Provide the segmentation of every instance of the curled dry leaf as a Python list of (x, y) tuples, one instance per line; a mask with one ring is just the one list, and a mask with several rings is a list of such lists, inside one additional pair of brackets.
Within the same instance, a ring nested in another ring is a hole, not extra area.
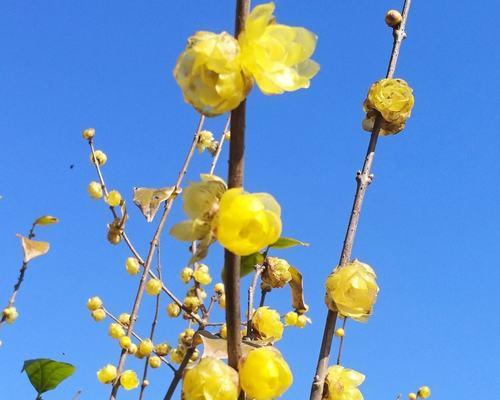
[[(198, 332), (203, 343), (204, 349), (203, 353), (202, 358), (209, 357), (220, 359), (228, 359), (227, 346), (227, 340), (221, 338), (212, 334), (207, 331), (203, 330)], [(246, 356), (249, 352), (259, 346), (254, 346), (247, 344), (243, 342), (241, 345), (242, 356)]]
[(45, 226), (55, 224), (59, 222), (59, 219), (56, 217), (49, 215), (44, 215), (35, 220), (34, 225), (40, 225)]
[(310, 308), (306, 304), (304, 299), (303, 286), (303, 281), (301, 273), (294, 267), (290, 267), (289, 270), (292, 276), (292, 278), (289, 284), (291, 289), (292, 297), (292, 306), (299, 314), (304, 313)]
[(140, 210), (148, 222), (151, 222), (154, 218), (159, 208), (160, 204), (170, 198), (175, 191), (175, 187), (153, 188), (148, 188), (136, 187), (132, 190), (134, 190), (133, 202)]
[(15, 235), (20, 238), (24, 254), (24, 259), (22, 260), (26, 263), (35, 258), (41, 256), (45, 254), (49, 251), (50, 245), (48, 242), (36, 241), (27, 238), (19, 234)]

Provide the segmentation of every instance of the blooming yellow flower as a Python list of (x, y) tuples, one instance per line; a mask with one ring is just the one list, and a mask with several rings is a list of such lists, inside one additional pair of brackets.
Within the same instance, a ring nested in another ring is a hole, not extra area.
[(262, 276), (262, 280), (264, 283), (272, 288), (281, 288), (287, 284), (292, 278), (290, 271), (289, 272), (290, 266), (286, 260), (275, 257), (268, 257), (265, 270), (263, 272)]
[(407, 120), (410, 116), (414, 103), (414, 98), (411, 87), (408, 86), (407, 82), (401, 79), (383, 79), (374, 83), (370, 88), (366, 99), (364, 103), (363, 108), (366, 113), (366, 117), (363, 123), (363, 129), (372, 132), (377, 112), (382, 116), (382, 121), (380, 133), (382, 135), (396, 134), (403, 130)]
[(154, 349), (154, 345), (150, 339), (145, 339), (140, 342), (138, 348), (138, 352), (140, 356), (146, 357), (150, 355)]
[(106, 366), (100, 369), (97, 373), (97, 377), (100, 383), (107, 384), (113, 382), (117, 376), (117, 370), (115, 366), (110, 364), (107, 364)]
[(209, 270), (199, 269), (199, 268), (194, 272), (193, 276), (196, 282), (197, 282), (202, 285), (207, 285), (211, 283), (212, 279), (208, 271)]
[(240, 360), (239, 369), (239, 375), (241, 387), (249, 397), (255, 400), (270, 400), (281, 396), (291, 385), (293, 381), (293, 376), (291, 370), (279, 351), (272, 347), (263, 347), (250, 351), (247, 355)]
[(221, 199), (219, 211), (213, 222), (214, 229), (216, 233), (216, 237), (223, 247), (240, 256), (248, 255), (254, 253), (275, 242), (280, 236), (282, 228), (281, 219), (281, 208), (274, 198), (270, 195), (266, 193), (256, 193), (252, 194), (243, 192), (242, 188), (233, 188), (225, 192)]
[(426, 399), (430, 397), (431, 395), (431, 391), (429, 387), (427, 386), (424, 386), (420, 387), (417, 393), (417, 396), (423, 398), (421, 399)]
[(178, 60), (174, 70), (174, 76), (182, 90), (185, 100), (201, 113), (207, 116), (216, 116), (234, 109), (244, 100), (251, 87), (251, 80), (243, 73), (240, 63), (240, 49), (237, 39), (225, 32), (218, 34), (210, 32), (201, 31), (189, 38), (187, 47)]
[(148, 294), (154, 296), (158, 295), (161, 292), (162, 288), (162, 282), (158, 279), (150, 279), (146, 284), (145, 289)]
[(4, 318), (7, 323), (11, 324), (15, 322), (19, 315), (16, 308), (12, 306), (11, 306), (3, 309), (2, 313), (2, 317)]
[(197, 150), (201, 153), (205, 150), (211, 148), (215, 142), (212, 132), (211, 132), (207, 130), (202, 130), (198, 135), (198, 141), (196, 145)]
[[(95, 152), (90, 154), (90, 160), (94, 165), (96, 160), (98, 165), (101, 166), (103, 166), (107, 161), (107, 156), (104, 152), (100, 150), (96, 150)], [(94, 157), (95, 155), (95, 159), (94, 161)]]
[(287, 313), (284, 318), (286, 327), (287, 326), (295, 326), (297, 323), (298, 319), (298, 315), (296, 312), (292, 311), (291, 311)]
[(87, 190), (89, 194), (92, 199), (101, 199), (103, 196), (103, 190), (101, 184), (95, 181), (91, 181), (93, 182), (90, 182), (87, 188)]
[(326, 281), (327, 299), (327, 304), (332, 310), (337, 311), (344, 317), (349, 317), (357, 321), (362, 322), (367, 321), (372, 312), (373, 306), (376, 301), (379, 288), (376, 282), (376, 275), (373, 269), (368, 265), (356, 260), (342, 267), (336, 267), (334, 271), (329, 276)]
[(339, 365), (335, 365), (328, 369), (325, 381), (326, 388), (325, 389), (325, 393), (327, 393), (326, 400), (363, 400), (363, 396), (357, 387), (362, 384), (365, 378), (364, 375), (351, 369), (347, 369)]
[(310, 79), (316, 75), (319, 70), (319, 64), (309, 59), (315, 49), (317, 38), (315, 34), (302, 27), (293, 27), (276, 23), (273, 13), (275, 9), (275, 4), (271, 2), (254, 7), (248, 17), (245, 28), (238, 38), (241, 48), (241, 61), (244, 71), (253, 77), (263, 93), (268, 94), (280, 94), (286, 91), (293, 91), (303, 88), (308, 88), (310, 84)]
[(99, 297), (95, 296), (93, 297), (88, 299), (87, 304), (87, 308), (91, 311), (93, 311), (97, 309), (102, 307), (103, 303), (101, 299)]
[(118, 323), (111, 323), (109, 327), (108, 333), (111, 337), (115, 339), (119, 339), (125, 335), (125, 331), (122, 326)]
[(233, 369), (220, 360), (209, 357), (205, 357), (197, 365), (187, 371), (184, 376), (182, 388), (182, 398), (185, 400), (237, 400), (239, 394), (238, 373)]
[(120, 379), (120, 383), (122, 387), (126, 390), (132, 390), (138, 387), (139, 386), (139, 382), (138, 378), (136, 374), (133, 370), (126, 370), (121, 374)]
[(114, 190), (113, 190), (109, 192), (105, 199), (106, 203), (111, 206), (114, 207), (119, 206), (122, 200), (122, 196), (121, 195), (118, 191)]
[(258, 308), (255, 312), (252, 318), (252, 325), (253, 329), (257, 332), (262, 339), (273, 339), (273, 341), (277, 341), (281, 339), (283, 333), (284, 327), (282, 322), (281, 322), (279, 313), (275, 310), (270, 309), (266, 306)]
[(196, 312), (201, 304), (200, 300), (198, 297), (194, 296), (187, 296), (186, 298), (185, 296), (183, 303), (184, 305), (189, 311)]
[(127, 271), (130, 275), (136, 275), (139, 271), (140, 269), (140, 265), (138, 260), (134, 257), (128, 257), (126, 260), (125, 266)]

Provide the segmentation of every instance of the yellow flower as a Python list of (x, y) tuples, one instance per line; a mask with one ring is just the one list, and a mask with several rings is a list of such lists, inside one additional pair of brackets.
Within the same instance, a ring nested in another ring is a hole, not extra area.
[(367, 321), (372, 312), (373, 306), (376, 300), (379, 289), (376, 280), (376, 275), (373, 269), (368, 265), (355, 260), (350, 263), (342, 267), (336, 267), (334, 271), (329, 276), (326, 281), (327, 299), (328, 306), (334, 311), (338, 311), (342, 316), (351, 318), (357, 321), (362, 322)]
[(223, 283), (219, 282), (214, 285), (214, 291), (215, 293), (220, 295), (224, 294), (225, 290), (225, 287)]
[(92, 318), (97, 322), (99, 322), (105, 319), (106, 318), (106, 314), (104, 310), (101, 308), (99, 309), (93, 310), (91, 313)]
[(185, 354), (181, 349), (178, 349), (176, 348), (172, 350), (170, 354), (171, 361), (177, 364), (181, 364), (184, 358)]
[(198, 297), (194, 296), (187, 296), (186, 298), (185, 296), (183, 303), (186, 308), (190, 311), (192, 312), (196, 312), (201, 304), (200, 300)]
[(345, 336), (345, 330), (343, 328), (339, 328), (337, 329), (336, 329), (334, 333), (336, 337), (341, 337), (341, 338)]
[(275, 257), (268, 257), (267, 260), (266, 267), (262, 275), (262, 280), (264, 283), (272, 288), (281, 288), (287, 284), (292, 278), (290, 271), (289, 272), (290, 266), (286, 260)]
[(186, 372), (183, 379), (182, 392), (182, 398), (185, 400), (237, 400), (239, 394), (238, 373), (233, 369), (220, 360), (215, 358), (205, 357), (198, 364)]
[(130, 338), (126, 336), (122, 336), (119, 340), (120, 347), (124, 349), (128, 349), (131, 347), (132, 343), (132, 342)]
[(82, 137), (87, 140), (92, 139), (95, 135), (95, 129), (93, 128), (86, 128), (82, 133)]
[(148, 294), (154, 296), (158, 295), (161, 292), (162, 288), (162, 282), (158, 279), (150, 279), (146, 284), (145, 289)]
[(130, 323), (130, 314), (126, 313), (123, 313), (119, 315), (118, 319), (121, 324), (125, 326), (128, 326)]
[(128, 257), (126, 260), (125, 266), (127, 271), (130, 275), (136, 275), (139, 271), (140, 269), (140, 265), (138, 260), (134, 257)]
[(273, 243), (279, 238), (282, 230), (281, 218), (281, 208), (274, 198), (270, 195), (266, 193), (256, 193), (252, 194), (243, 192), (242, 188), (234, 188), (225, 192), (221, 199), (219, 211), (213, 222), (217, 239), (223, 247), (238, 255), (242, 256), (252, 254)]
[(156, 344), (154, 352), (159, 356), (166, 356), (170, 352), (171, 348), (169, 344), (167, 343), (161, 343), (157, 345)]
[(370, 88), (366, 99), (364, 103), (363, 108), (366, 113), (366, 117), (363, 123), (363, 129), (372, 132), (377, 112), (382, 116), (382, 120), (380, 134), (383, 135), (395, 134), (403, 130), (407, 120), (410, 116), (414, 103), (414, 98), (411, 87), (408, 86), (407, 82), (401, 79), (383, 79), (374, 83)]
[(123, 328), (120, 324), (116, 323), (111, 323), (109, 327), (108, 333), (111, 337), (115, 339), (119, 339), (125, 335), (125, 332)]
[(115, 190), (113, 190), (109, 192), (105, 199), (106, 203), (111, 206), (114, 207), (115, 207), (121, 204), (122, 198), (121, 194), (117, 191)]
[(116, 367), (110, 364), (107, 364), (106, 366), (100, 369), (97, 373), (97, 377), (100, 383), (105, 384), (107, 384), (113, 382), (117, 376), (117, 371)]
[(410, 400), (417, 400), (417, 395), (414, 393), (409, 393), (408, 398)]
[(252, 319), (252, 326), (257, 332), (262, 339), (273, 339), (273, 341), (277, 341), (281, 339), (283, 333), (284, 327), (282, 322), (281, 322), (279, 313), (275, 310), (270, 309), (266, 306), (262, 307), (259, 307), (255, 312)]
[(2, 313), (2, 317), (4, 318), (7, 323), (11, 324), (15, 322), (19, 315), (16, 308), (12, 306), (11, 306), (3, 309)]
[(297, 319), (297, 323), (294, 325), (299, 328), (303, 328), (306, 326), (307, 322), (311, 322), (309, 319), (309, 318), (302, 314), (303, 315), (299, 315)]
[(146, 357), (150, 355), (154, 349), (154, 345), (150, 339), (145, 339), (140, 342), (138, 348), (138, 352), (140, 356)]
[(417, 393), (417, 396), (423, 398), (421, 399), (426, 399), (430, 397), (431, 395), (431, 391), (429, 387), (427, 386), (424, 386), (420, 387)]
[(153, 368), (159, 368), (161, 365), (161, 361), (160, 357), (156, 356), (153, 356), (149, 358), (149, 365)]
[(136, 388), (139, 386), (139, 382), (138, 378), (136, 374), (133, 370), (126, 370), (121, 374), (120, 379), (120, 383), (122, 387), (126, 390), (131, 390)]
[(196, 145), (197, 150), (201, 153), (206, 149), (210, 149), (213, 145), (215, 141), (212, 132), (211, 132), (207, 130), (202, 130), (198, 135), (198, 141)]
[(296, 312), (292, 311), (291, 311), (287, 313), (284, 318), (285, 320), (285, 325), (288, 326), (295, 326), (297, 323), (298, 319), (298, 315)]
[(237, 39), (225, 32), (218, 34), (210, 32), (201, 31), (189, 38), (187, 48), (180, 56), (174, 70), (174, 76), (182, 90), (185, 101), (192, 105), (199, 112), (207, 116), (216, 116), (235, 109), (245, 98), (251, 87), (251, 80), (243, 73), (240, 63), (240, 49)]
[(99, 199), (103, 197), (103, 190), (101, 184), (95, 181), (93, 181), (89, 183), (87, 190), (89, 194), (92, 199)]
[(241, 47), (241, 61), (244, 71), (253, 77), (263, 93), (268, 94), (280, 94), (286, 91), (293, 91), (303, 88), (308, 88), (310, 84), (310, 79), (316, 75), (319, 70), (319, 64), (309, 59), (315, 50), (317, 38), (315, 34), (302, 27), (293, 27), (276, 23), (273, 13), (276, 6), (272, 2), (257, 6), (252, 10), (247, 20), (244, 31), (237, 37)]
[(93, 311), (102, 307), (103, 303), (101, 299), (99, 297), (95, 296), (93, 297), (88, 299), (87, 306), (87, 308), (91, 311)]
[(207, 285), (211, 283), (212, 279), (208, 271), (208, 268), (204, 269), (205, 268), (199, 268), (194, 272), (193, 276), (196, 282), (197, 282), (202, 285)]
[(181, 310), (180, 306), (175, 303), (170, 303), (167, 307), (167, 313), (170, 317), (174, 318), (180, 315)]
[(327, 394), (325, 398), (327, 400), (363, 400), (363, 396), (357, 387), (362, 384), (365, 378), (364, 375), (351, 369), (347, 369), (339, 365), (329, 367), (325, 381), (326, 386), (325, 391)]
[(291, 385), (293, 381), (293, 376), (291, 370), (279, 351), (272, 347), (263, 347), (250, 351), (245, 358), (240, 359), (239, 370), (239, 375), (241, 387), (249, 397), (255, 400), (270, 400), (281, 396)]
[[(90, 160), (94, 165), (96, 160), (98, 165), (101, 166), (103, 166), (107, 161), (107, 156), (104, 152), (100, 150), (96, 150), (95, 152), (90, 154)], [(95, 155), (95, 159), (94, 161), (94, 157)]]

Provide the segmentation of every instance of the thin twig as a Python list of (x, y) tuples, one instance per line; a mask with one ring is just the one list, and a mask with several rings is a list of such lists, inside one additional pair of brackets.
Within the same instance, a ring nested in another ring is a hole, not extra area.
[(231, 117), (229, 116), (227, 120), (225, 125), (224, 130), (220, 138), (219, 143), (218, 145), (212, 161), (209, 174), (213, 175), (216, 166), (219, 159), (225, 138), (230, 126)]
[(340, 365), (341, 363), (341, 357), (344, 343), (345, 337), (345, 329), (347, 320), (347, 316), (343, 318), (342, 328), (344, 331), (344, 335), (341, 336), (339, 346), (337, 358), (337, 365)]
[(257, 285), (259, 279), (265, 267), (264, 265), (256, 265), (255, 271), (253, 279), (251, 284), (248, 289), (247, 308), (247, 337), (251, 339), (253, 338), (252, 331), (252, 320), (254, 312), (253, 308), (254, 302), (254, 297), (255, 289)]
[(170, 384), (166, 394), (163, 400), (170, 400), (175, 392), (176, 389), (191, 358), (194, 353), (196, 346), (194, 343), (194, 335), (193, 338), (193, 342), (191, 346), (186, 350), (186, 353), (179, 367), (175, 373), (173, 378)]
[[(146, 279), (149, 274), (154, 252), (164, 228), (176, 196), (167, 199), (161, 218), (150, 245), (139, 284), (137, 292), (132, 309), (129, 326), (127, 332), (129, 338), (135, 324), (143, 295)], [(174, 193), (177, 193), (181, 186), (184, 177), (195, 150), (198, 142), (199, 134), (202, 129), (205, 120), (205, 116), (201, 116), (191, 145), (183, 165), (180, 171), (175, 185), (175, 189)], [(127, 356), (127, 350), (122, 350), (117, 367), (117, 372), (119, 377)], [(120, 386), (118, 378), (113, 385), (109, 400), (115, 400)]]
[[(349, 262), (351, 255), (359, 220), (362, 205), (365, 193), (368, 186), (372, 181), (373, 177), (371, 172), (376, 146), (381, 124), (381, 117), (379, 114), (375, 121), (372, 133), (370, 139), (362, 171), (358, 171), (356, 178), (357, 184), (356, 192), (344, 242), (339, 265), (342, 266)], [(310, 400), (320, 400), (323, 394), (324, 382), (328, 366), (332, 340), (335, 329), (335, 325), (337, 317), (337, 313), (329, 310), (326, 320), (316, 371), (311, 390)], [(386, 77), (391, 78), (394, 76), (402, 42), (406, 36), (405, 29), (409, 11), (411, 4), (411, 0), (405, 0), (403, 8), (402, 19), (400, 26), (393, 30), (394, 41)]]

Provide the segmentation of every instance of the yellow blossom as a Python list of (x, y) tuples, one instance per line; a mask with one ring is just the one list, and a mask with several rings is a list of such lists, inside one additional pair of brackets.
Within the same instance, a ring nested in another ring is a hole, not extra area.
[(272, 347), (263, 347), (250, 351), (245, 357), (240, 360), (239, 369), (239, 375), (241, 387), (249, 397), (255, 400), (270, 400), (281, 396), (291, 385), (293, 381), (293, 376), (291, 370), (279, 351)]
[(182, 398), (185, 400), (237, 400), (239, 392), (238, 373), (222, 361), (218, 359), (208, 357), (202, 359), (197, 365), (187, 371), (184, 376), (182, 388)]
[(140, 342), (138, 348), (138, 354), (144, 357), (146, 357), (150, 355), (154, 349), (154, 345), (150, 339), (145, 339)]
[(180, 306), (175, 303), (170, 303), (167, 307), (167, 312), (168, 316), (172, 317), (172, 318), (176, 317), (180, 315), (181, 310)]
[(171, 361), (177, 364), (181, 364), (184, 358), (185, 354), (181, 349), (176, 348), (172, 350), (170, 354)]
[(93, 311), (97, 309), (102, 307), (103, 303), (101, 299), (99, 297), (95, 296), (93, 297), (88, 299), (87, 306), (87, 308), (91, 311)]
[(369, 131), (373, 130), (375, 120), (378, 112), (382, 118), (380, 133), (382, 135), (396, 134), (404, 129), (407, 119), (410, 117), (414, 103), (414, 98), (411, 87), (408, 86), (407, 82), (401, 79), (381, 79), (370, 87), (368, 94), (363, 106), (366, 116), (363, 122), (363, 129)]
[(128, 326), (130, 323), (130, 314), (126, 313), (123, 313), (119, 315), (118, 319), (121, 324), (125, 326)]
[(201, 304), (201, 303), (198, 297), (194, 296), (187, 296), (184, 300), (184, 305), (189, 311), (196, 312)]
[(223, 294), (225, 291), (225, 287), (223, 283), (219, 282), (214, 285), (214, 292), (218, 294)]
[(162, 282), (158, 279), (150, 279), (146, 284), (145, 289), (148, 294), (154, 296), (158, 295), (161, 292), (162, 288)]
[(113, 190), (109, 192), (105, 199), (106, 203), (111, 206), (114, 207), (119, 206), (122, 200), (122, 196), (121, 195), (118, 191), (114, 190)]
[(303, 328), (306, 326), (307, 322), (311, 322), (310, 321), (304, 314), (298, 316), (297, 321), (295, 325), (295, 326), (299, 328)]
[(191, 279), (194, 273), (193, 269), (189, 267), (186, 267), (181, 270), (181, 274), (180, 275), (181, 279), (184, 283), (188, 283)]
[(277, 341), (281, 339), (284, 330), (283, 323), (281, 322), (279, 313), (275, 310), (270, 309), (266, 306), (258, 308), (255, 312), (252, 319), (252, 325), (253, 329), (257, 332), (262, 339), (273, 339), (273, 341)]
[(160, 356), (166, 356), (170, 352), (171, 348), (169, 344), (167, 343), (161, 343), (157, 345), (156, 345), (154, 350), (157, 355)]
[(298, 315), (296, 312), (292, 311), (291, 311), (287, 313), (284, 318), (285, 320), (285, 325), (288, 326), (295, 326), (297, 323), (298, 319)]
[(138, 260), (134, 257), (128, 257), (126, 260), (125, 266), (127, 271), (130, 275), (136, 275), (139, 271), (140, 269), (140, 265)]
[(120, 379), (120, 383), (122, 387), (126, 390), (132, 390), (138, 387), (139, 386), (139, 382), (138, 378), (136, 374), (133, 370), (126, 370), (121, 374)]
[(131, 347), (132, 343), (131, 339), (127, 336), (122, 336), (119, 340), (120, 347), (124, 349), (128, 349)]
[(182, 90), (185, 101), (190, 104), (201, 113), (207, 116), (216, 116), (235, 109), (245, 98), (251, 87), (251, 80), (244, 75), (240, 63), (240, 49), (237, 39), (225, 32), (218, 34), (201, 31), (189, 38), (187, 47), (178, 60), (174, 72), (174, 76)]
[[(96, 159), (99, 166), (103, 166), (107, 161), (107, 156), (104, 152), (100, 150), (96, 150), (95, 152), (90, 154), (90, 160), (94, 165)], [(95, 155), (95, 159), (94, 161), (94, 157)]]
[(430, 397), (431, 395), (431, 391), (429, 387), (427, 386), (424, 386), (420, 387), (417, 393), (417, 396), (423, 398), (421, 399), (426, 399)]
[(92, 139), (95, 135), (95, 129), (93, 128), (88, 128), (82, 131), (82, 137), (87, 140)]
[(194, 272), (193, 276), (196, 281), (197, 282), (202, 285), (207, 285), (211, 283), (212, 279), (208, 271), (206, 271), (202, 269), (198, 269)]
[(105, 319), (106, 318), (106, 314), (104, 310), (101, 308), (99, 309), (93, 310), (91, 313), (92, 318), (97, 322), (99, 322)]
[(273, 288), (281, 288), (287, 284), (292, 278), (290, 271), (289, 272), (290, 266), (286, 260), (275, 257), (268, 257), (265, 270), (263, 271), (262, 278), (263, 283)]
[(363, 396), (357, 387), (362, 384), (365, 378), (364, 375), (351, 369), (347, 369), (339, 365), (335, 365), (328, 369), (325, 381), (326, 386), (325, 391), (326, 395), (324, 400), (363, 400)]
[(131, 343), (128, 349), (128, 353), (133, 355), (137, 353), (138, 349), (138, 346), (136, 344), (132, 343)]
[(408, 398), (408, 400), (417, 400), (417, 396), (416, 393), (409, 393)]
[(100, 383), (106, 384), (111, 383), (114, 381), (117, 376), (117, 370), (115, 366), (110, 364), (107, 364), (106, 366), (100, 369), (97, 373), (97, 377)]
[(373, 306), (376, 300), (379, 289), (376, 280), (376, 276), (374, 270), (368, 265), (356, 260), (355, 260), (342, 267), (336, 267), (334, 271), (329, 276), (326, 281), (327, 299), (327, 304), (332, 310), (337, 311), (344, 317), (349, 317), (357, 321), (362, 322), (367, 321), (372, 312)]
[(343, 328), (339, 328), (337, 329), (336, 329), (334, 334), (336, 335), (334, 336), (340, 337), (341, 337), (341, 338), (345, 336), (345, 330)]
[(92, 199), (101, 199), (103, 196), (103, 190), (101, 184), (95, 181), (91, 181), (93, 182), (90, 182), (87, 188), (87, 190), (89, 194)]
[(213, 144), (215, 141), (212, 132), (211, 132), (207, 130), (202, 130), (198, 135), (198, 141), (196, 145), (197, 150), (201, 153), (205, 150), (210, 148)]
[(111, 323), (109, 327), (108, 333), (111, 337), (115, 339), (119, 339), (125, 335), (125, 331), (122, 326), (118, 323)]
[(156, 356), (151, 356), (153, 357), (150, 357), (148, 362), (151, 367), (154, 368), (159, 368), (161, 365), (161, 361), (160, 357)]
[(315, 49), (317, 38), (315, 34), (302, 27), (293, 27), (276, 23), (273, 13), (276, 6), (272, 2), (257, 6), (252, 10), (247, 20), (244, 31), (238, 37), (241, 48), (241, 62), (246, 73), (252, 76), (263, 93), (268, 94), (280, 94), (286, 91), (293, 91), (303, 88), (308, 88), (310, 84), (310, 79), (316, 75), (319, 70), (319, 64), (309, 59)]
[(216, 233), (216, 237), (223, 247), (238, 255), (242, 256), (252, 254), (273, 243), (279, 238), (282, 230), (281, 217), (281, 208), (274, 198), (270, 195), (266, 193), (256, 193), (252, 194), (243, 192), (242, 188), (235, 188), (226, 191), (221, 199), (219, 211), (213, 223), (214, 229)]
[(3, 309), (2, 314), (2, 318), (4, 318), (7, 323), (11, 324), (15, 322), (19, 315), (16, 308), (12, 306), (11, 306)]

